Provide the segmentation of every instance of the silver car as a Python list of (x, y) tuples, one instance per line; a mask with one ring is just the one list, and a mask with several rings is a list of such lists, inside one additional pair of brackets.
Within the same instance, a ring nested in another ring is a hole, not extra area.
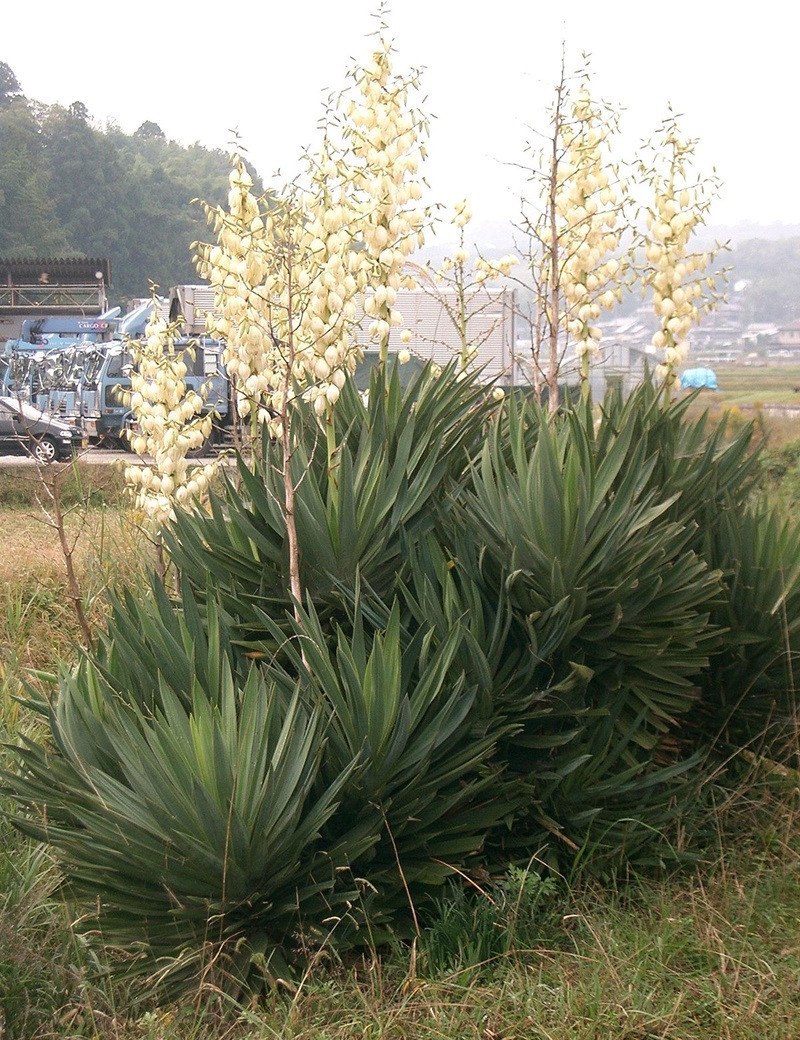
[(0, 397), (0, 451), (21, 447), (39, 463), (49, 463), (67, 457), (81, 446), (81, 432), (76, 428), (32, 406), (13, 397)]

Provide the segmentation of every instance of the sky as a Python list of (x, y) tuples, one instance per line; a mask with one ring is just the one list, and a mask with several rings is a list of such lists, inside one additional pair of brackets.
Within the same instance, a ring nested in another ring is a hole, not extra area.
[[(574, 0), (570, 3), (503, 0), (480, 4), (456, 0), (391, 0), (387, 10), (398, 71), (421, 67), (424, 106), (433, 117), (425, 172), (433, 201), (448, 205), (469, 198), (477, 223), (510, 224), (519, 217), (526, 144), (548, 129), (547, 117), (564, 52), (568, 72), (589, 55), (594, 93), (620, 109), (622, 129), (614, 149), (618, 158), (633, 158), (672, 108), (686, 136), (698, 139), (697, 168), (720, 176), (723, 188), (710, 213), (710, 224), (740, 224), (800, 226), (800, 131), (797, 59), (800, 7), (780, 0), (656, 4), (645, 0)], [(97, 126), (111, 119), (127, 132), (152, 119), (173, 140), (229, 149), (235, 131), (267, 184), (279, 169), (278, 183), (297, 172), (301, 149), (315, 146), (325, 96), (343, 86), (354, 58), (367, 59), (379, 0), (306, 0), (291, 3), (165, 0), (156, 5), (110, 0), (64, 4), (62, 0), (41, 0), (32, 6), (13, 0), (4, 6), (0, 42), (0, 58), (14, 70), (26, 96), (48, 103), (84, 102)]]

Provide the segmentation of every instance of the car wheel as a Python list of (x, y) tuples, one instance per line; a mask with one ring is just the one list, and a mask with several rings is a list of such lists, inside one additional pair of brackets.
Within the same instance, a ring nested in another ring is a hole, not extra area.
[(48, 464), (58, 459), (58, 446), (56, 441), (48, 435), (44, 435), (33, 443), (32, 450), (32, 454), (35, 460), (41, 464)]

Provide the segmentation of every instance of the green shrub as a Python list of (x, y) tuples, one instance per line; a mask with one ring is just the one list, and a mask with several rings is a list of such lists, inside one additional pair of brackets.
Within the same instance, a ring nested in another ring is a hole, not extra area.
[(326, 845), (351, 841), (352, 820), (359, 820), (359, 832), (370, 837), (369, 848), (350, 867), (368, 879), (375, 898), (367, 901), (373, 942), (378, 924), (396, 917), (409, 923), (415, 901), (481, 852), (486, 833), (515, 808), (497, 788), (488, 766), (503, 723), (495, 715), (480, 719), (475, 712), (476, 688), (468, 686), (457, 661), (466, 635), (457, 623), (440, 643), (426, 626), (412, 634), (402, 630), (399, 603), (393, 605), (383, 631), (370, 631), (357, 596), (352, 622), (345, 629), (339, 626), (331, 649), (315, 613), (306, 613), (294, 626), (290, 672), (273, 666), (267, 673), (289, 689), (298, 674), (311, 703), (325, 705), (327, 744), (319, 778), (324, 788), (355, 759), (358, 763), (343, 786), (339, 811), (322, 830)]
[(766, 750), (787, 762), (797, 755), (797, 704), (795, 696), (795, 672), (798, 649), (798, 580), (800, 576), (800, 530), (790, 510), (783, 515), (759, 499), (759, 488), (790, 473), (797, 453), (792, 446), (765, 452), (763, 438), (755, 446), (757, 422), (743, 424), (730, 440), (724, 420), (711, 430), (707, 413), (690, 422), (685, 415), (687, 400), (668, 410), (652, 408), (653, 390), (645, 383), (624, 404), (617, 395), (605, 402), (597, 440), (599, 450), (607, 450), (628, 424), (635, 427), (634, 439), (643, 440), (656, 463), (649, 484), (663, 495), (678, 495), (667, 514), (685, 527), (688, 546), (722, 575), (722, 587), (711, 608), (711, 620), (722, 636), (700, 678), (702, 696), (678, 736), (684, 745), (719, 746), (724, 757), (744, 747)]
[(713, 557), (725, 574), (725, 597), (715, 606), (713, 618), (726, 631), (723, 651), (715, 655), (703, 678), (703, 696), (695, 716), (708, 743), (722, 743), (725, 753), (743, 748), (767, 753), (785, 762), (794, 762), (798, 753), (798, 661), (800, 657), (800, 527), (766, 507), (752, 507), (726, 513), (714, 531), (712, 545)]
[[(274, 976), (283, 974), (302, 939), (302, 923), (345, 914), (358, 895), (356, 884), (343, 893), (340, 873), (355, 856), (352, 847), (321, 847), (320, 829), (335, 810), (343, 782), (355, 761), (323, 788), (316, 781), (325, 740), (323, 711), (307, 705), (297, 690), (287, 696), (252, 668), (244, 674), (224, 637), (224, 620), (210, 611), (207, 638), (188, 596), (178, 611), (157, 591), (153, 600), (118, 605), (97, 661), (85, 661), (71, 674), (63, 674), (54, 704), (39, 703), (49, 720), (54, 749), (28, 742), (14, 752), (20, 765), (11, 782), (14, 797), (26, 814), (16, 820), (24, 832), (55, 847), (62, 860), (72, 895), (95, 903), (98, 914), (83, 917), (83, 928), (100, 928), (107, 943), (127, 949), (124, 972), (147, 976), (162, 993), (216, 978), (235, 989), (257, 965)], [(338, 905), (329, 896), (338, 881)], [(151, 657), (139, 654), (147, 644)]]
[[(402, 389), (395, 373), (386, 394), (374, 378), (367, 406), (351, 387), (342, 394), (339, 447), (331, 468), (315, 420), (300, 407), (305, 426), (294, 459), (303, 603), (291, 601), (278, 446), (252, 471), (243, 464), (206, 511), (179, 516), (167, 540), (183, 593), (173, 602), (160, 587), (119, 596), (96, 652), (60, 678), (58, 695), (38, 707), (48, 720), (53, 744), (26, 742), (6, 780), (20, 810), (18, 826), (58, 851), (71, 895), (94, 905), (105, 940), (124, 949), (123, 970), (148, 977), (161, 993), (208, 981), (232, 990), (275, 980), (326, 947), (341, 949), (426, 929), (431, 892), (454, 875), (507, 870), (542, 858), (566, 872), (651, 868), (686, 852), (673, 835), (702, 783), (719, 764), (707, 756), (723, 735), (734, 749), (768, 729), (773, 754), (791, 731), (800, 544), (796, 530), (750, 508), (756, 464), (747, 427), (730, 441), (677, 408), (663, 411), (651, 387), (607, 402), (598, 421), (580, 404), (553, 418), (525, 399), (490, 408), (478, 383), (422, 373)], [(471, 919), (478, 931), (457, 956), (475, 961), (495, 956), (494, 929), (470, 916), (475, 907), (454, 912), (462, 937)], [(430, 963), (450, 963), (440, 950)]]
[[(505, 586), (517, 613), (527, 618), (528, 653), (539, 661), (539, 689), (550, 688), (546, 713), (538, 713), (507, 746), (510, 765), (532, 785), (529, 818), (516, 827), (511, 842), (530, 856), (550, 834), (558, 834), (565, 855), (592, 845), (594, 858), (633, 859), (642, 846), (648, 859), (664, 824), (692, 794), (683, 776), (692, 759), (663, 766), (656, 754), (663, 739), (672, 733), (698, 697), (697, 681), (720, 637), (709, 621), (710, 604), (720, 591), (719, 577), (686, 544), (685, 528), (667, 517), (673, 498), (662, 499), (651, 485), (655, 460), (647, 455), (646, 439), (634, 439), (634, 424), (625, 424), (608, 452), (594, 452), (591, 417), (576, 411), (552, 428), (543, 423), (534, 404), (510, 411), (486, 441), (469, 490), (463, 495), (463, 527), (479, 532), (484, 574), (493, 573), (498, 587)], [(534, 448), (529, 450), (529, 429), (539, 430)]]
[(157, 585), (148, 600), (127, 595), (116, 603), (96, 658), (63, 675), (55, 704), (38, 703), (48, 718), (54, 752), (30, 742), (15, 752), (20, 767), (9, 783), (27, 816), (17, 822), (27, 833), (54, 846), (62, 858), (72, 897), (96, 899), (100, 914), (84, 916), (84, 928), (99, 928), (108, 944), (139, 951), (123, 963), (126, 974), (145, 974), (165, 993), (209, 978), (233, 988), (255, 975), (288, 976), (294, 961), (324, 945), (332, 931), (335, 947), (376, 942), (388, 927), (410, 929), (414, 900), (480, 851), (486, 833), (510, 808), (491, 793), (492, 775), (487, 768), (498, 734), (472, 710), (476, 696), (455, 664), (464, 635), (456, 626), (441, 646), (420, 631), (412, 637), (401, 628), (399, 607), (394, 607), (384, 634), (365, 626), (358, 602), (349, 630), (337, 629), (335, 652), (328, 649), (316, 614), (306, 614), (287, 653), (292, 670), (275, 665), (258, 669), (232, 644), (228, 621), (207, 595), (203, 617), (187, 588), (178, 608)]

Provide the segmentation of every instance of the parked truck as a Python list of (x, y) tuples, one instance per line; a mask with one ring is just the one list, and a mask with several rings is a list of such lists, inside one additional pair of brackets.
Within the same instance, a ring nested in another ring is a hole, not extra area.
[[(182, 334), (175, 346), (186, 351), (187, 387), (206, 394), (206, 411), (215, 414), (213, 441), (228, 440), (235, 414), (227, 375), (222, 362), (224, 343), (206, 335), (208, 317), (214, 306), (214, 292), (208, 284), (173, 286), (167, 298), (141, 299), (125, 315), (110, 313), (82, 323), (76, 319), (40, 319), (6, 350), (3, 383), (8, 390), (55, 416), (80, 427), (86, 442), (127, 448), (125, 432), (133, 417), (121, 393), (131, 387), (132, 354), (129, 341), (143, 335), (154, 308), (169, 322), (181, 321)], [(513, 386), (518, 368), (514, 337), (514, 296), (506, 290), (486, 290), (475, 300), (469, 328), (478, 345), (477, 365), (483, 369), (485, 376)], [(414, 361), (400, 373), (404, 380), (428, 358), (440, 364), (450, 361), (460, 344), (445, 304), (421, 291), (407, 291), (397, 303), (413, 336)], [(354, 378), (360, 390), (367, 386), (370, 367), (377, 362), (377, 350), (367, 350)], [(392, 354), (402, 348), (398, 330), (393, 328), (389, 348)], [(363, 337), (367, 337), (365, 317)]]
[[(119, 342), (110, 346), (92, 379), (83, 382), (81, 422), (90, 441), (113, 447), (127, 446), (125, 432), (131, 421), (131, 409), (123, 400), (124, 391), (130, 390), (133, 359), (129, 343)], [(183, 337), (175, 341), (176, 349), (184, 352), (184, 360), (188, 369), (185, 381), (188, 388), (205, 395), (205, 413), (215, 413), (214, 440), (222, 440), (232, 421), (233, 413), (230, 400), (229, 382), (222, 363), (223, 342), (207, 337)]]
[(81, 426), (86, 437), (95, 433), (90, 419), (97, 410), (96, 388), (109, 355), (120, 349), (123, 342), (142, 335), (154, 306), (166, 306), (166, 301), (148, 300), (138, 302), (126, 315), (120, 316), (120, 307), (92, 319), (58, 316), (49, 316), (24, 321), (20, 336), (8, 341), (1, 359), (0, 376), (3, 391), (69, 423)]
[(43, 386), (53, 384), (64, 365), (63, 353), (95, 347), (102, 343), (111, 341), (116, 336), (120, 307), (94, 318), (79, 318), (72, 316), (47, 316), (24, 319), (19, 336), (6, 341), (2, 357), (2, 390), (27, 400), (48, 411), (47, 402), (35, 400), (35, 396), (41, 393)]

